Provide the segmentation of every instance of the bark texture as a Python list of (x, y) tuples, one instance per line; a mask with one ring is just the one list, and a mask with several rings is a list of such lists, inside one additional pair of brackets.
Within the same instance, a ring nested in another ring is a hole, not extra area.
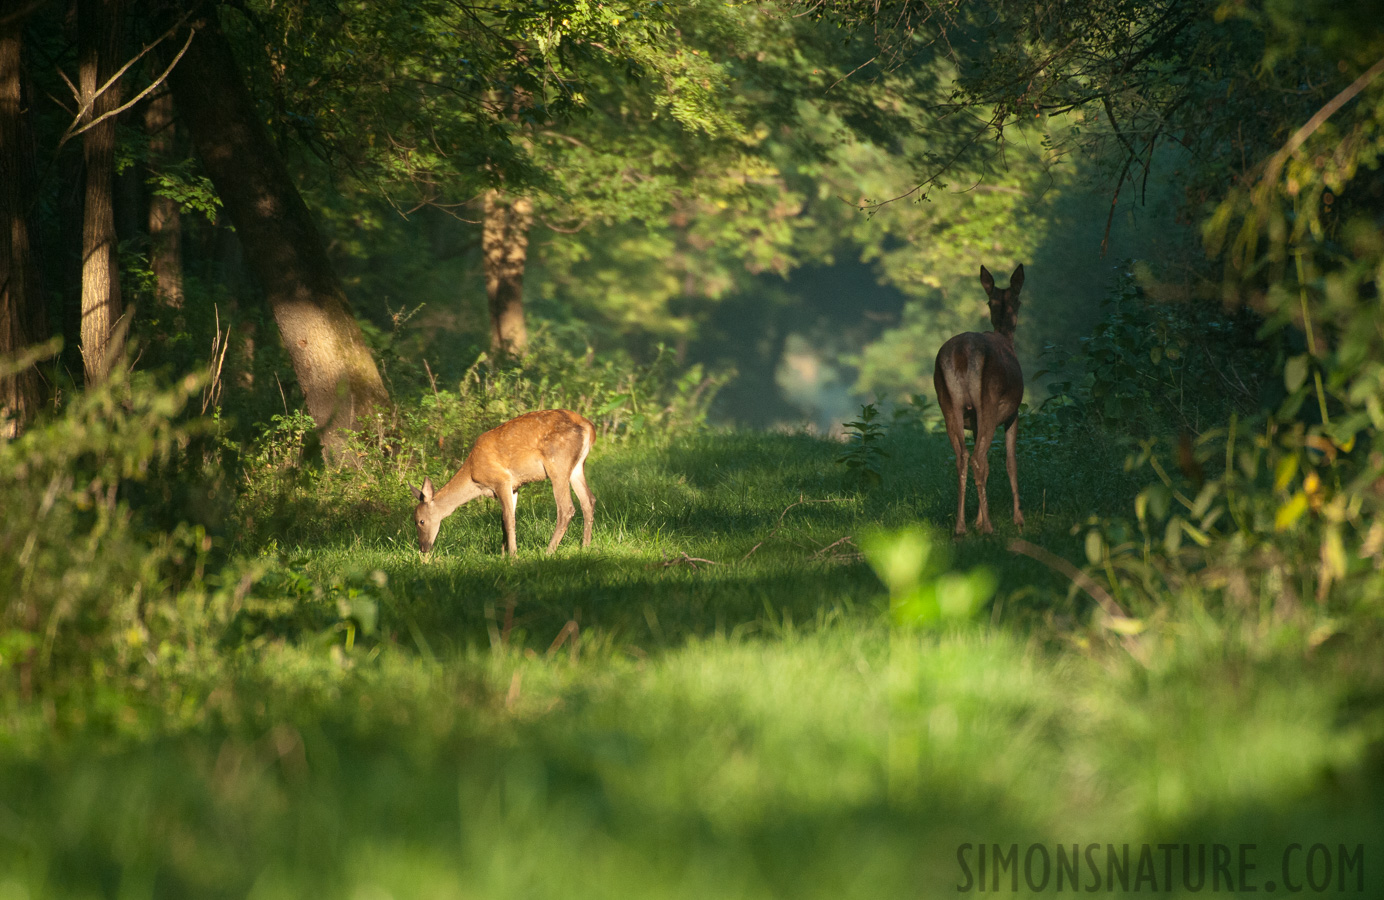
[[(123, 327), (118, 327), (124, 312), (120, 289), (113, 197), (114, 179), (115, 119), (111, 117), (83, 133), (84, 182), (82, 291), (80, 337), (86, 384), (102, 383), (123, 352)], [(85, 124), (118, 107), (120, 100), (119, 82), (97, 93), (120, 65), (121, 7), (119, 0), (78, 0), (79, 86), (81, 105), (89, 110), (83, 118)]]
[(523, 355), (527, 348), (527, 333), (524, 314), (522, 288), (527, 256), (528, 234), (533, 218), (532, 200), (526, 197), (512, 197), (492, 188), (485, 193), (482, 244), (491, 326), (491, 349), (498, 355)]
[[(150, 240), (150, 264), (155, 278), (156, 294), (161, 303), (173, 309), (182, 309), (184, 303), (181, 246), (182, 231), (179, 205), (176, 201), (155, 192), (150, 195), (147, 226)], [(172, 155), (175, 131), (173, 99), (171, 93), (164, 91), (154, 95), (147, 106), (144, 123), (149, 142), (150, 170), (156, 175)]]
[(260, 119), (228, 43), (211, 12), (169, 79), (180, 117), (237, 233), (249, 267), (263, 286), (312, 418), (325, 430), (324, 441), (330, 456), (339, 445), (340, 429), (354, 428), (359, 418), (388, 405), (388, 395), (309, 212)]
[[(22, 74), (22, 44), (20, 19), (0, 26), (0, 363), (33, 343), (43, 333), (41, 295), (30, 239), (28, 216), (32, 178), (25, 114)], [(0, 376), (0, 439), (17, 437), (42, 400), (41, 385), (37, 371), (32, 367), (8, 376)]]

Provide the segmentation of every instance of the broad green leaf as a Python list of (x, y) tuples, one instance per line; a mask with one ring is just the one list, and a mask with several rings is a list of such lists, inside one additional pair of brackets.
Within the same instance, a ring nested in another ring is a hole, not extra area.
[(1274, 529), (1281, 532), (1291, 528), (1301, 518), (1308, 508), (1308, 498), (1304, 492), (1298, 491), (1289, 500), (1279, 507), (1275, 515)]
[(1309, 369), (1309, 357), (1304, 353), (1289, 359), (1284, 365), (1284, 381), (1286, 389), (1290, 393), (1296, 392), (1305, 383)]
[(1296, 455), (1289, 455), (1282, 458), (1276, 466), (1274, 484), (1277, 491), (1285, 490), (1297, 473), (1299, 462)]

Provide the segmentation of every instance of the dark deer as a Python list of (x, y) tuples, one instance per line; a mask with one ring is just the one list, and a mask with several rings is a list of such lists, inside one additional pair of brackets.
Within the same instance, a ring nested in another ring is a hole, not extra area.
[(557, 523), (546, 552), (554, 553), (575, 513), (570, 494), (574, 489), (581, 505), (583, 520), (582, 547), (590, 546), (595, 505), (582, 469), (595, 437), (594, 424), (575, 412), (558, 409), (527, 413), (480, 435), (459, 470), (441, 490), (435, 492), (429, 477), (413, 492), (419, 503), (414, 513), (420, 551), (427, 553), (432, 549), (442, 520), (464, 504), (479, 496), (496, 497), (500, 502), (507, 554), (518, 557), (515, 524), (518, 488), (524, 484), (550, 479), (557, 507)]
[[(992, 274), (982, 265), (979, 278), (987, 294), (993, 331), (983, 333), (969, 332), (952, 337), (941, 346), (935, 362), (934, 383), (939, 404), (956, 459), (959, 491), (955, 535), (965, 535), (965, 503), (968, 459), (974, 470), (979, 509), (975, 525), (985, 534), (994, 532), (989, 518), (986, 486), (989, 471), (988, 452), (997, 425), (1005, 425), (1006, 466), (1012, 491), (1014, 523), (1022, 529), (1024, 520), (1020, 508), (1016, 463), (1017, 413), (1025, 391), (1022, 371), (1014, 349), (1013, 337), (1018, 320), (1019, 295), (1025, 277), (1022, 263), (1014, 270), (1008, 289), (996, 289)], [(974, 435), (974, 452), (967, 454), (965, 432), (968, 428)]]

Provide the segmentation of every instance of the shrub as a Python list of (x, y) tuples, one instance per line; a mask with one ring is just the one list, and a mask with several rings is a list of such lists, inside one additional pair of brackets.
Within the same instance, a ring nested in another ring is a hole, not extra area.
[(1073, 432), (1093, 431), (1139, 439), (1162, 434), (1197, 433), (1225, 422), (1232, 411), (1242, 415), (1259, 407), (1263, 382), (1274, 360), (1268, 348), (1254, 337), (1255, 322), (1248, 316), (1229, 316), (1203, 305), (1151, 301), (1143, 295), (1131, 271), (1126, 271), (1102, 301), (1104, 316), (1090, 334), (1080, 339), (1076, 350), (1070, 352), (1050, 343), (1042, 350), (1042, 366), (1032, 378), (1048, 377), (1048, 398), (1026, 418), (1025, 439), (1045, 444), (1065, 440)]
[(183, 449), (199, 426), (181, 414), (202, 383), (194, 375), (164, 386), (141, 374), (74, 394), (60, 414), (34, 424), (18, 439), (0, 444), (0, 581), (9, 586), (0, 611), (0, 680), (26, 698), (40, 691), (60, 690), (69, 676), (91, 674), (98, 678), (139, 669), (195, 633), (206, 610), (206, 573), (211, 542), (203, 528), (181, 525), (164, 534), (145, 527), (126, 499), (128, 485), (160, 477), (162, 467)]

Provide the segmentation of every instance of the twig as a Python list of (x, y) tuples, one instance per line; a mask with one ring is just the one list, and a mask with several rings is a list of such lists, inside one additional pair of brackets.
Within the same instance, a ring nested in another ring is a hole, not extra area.
[(78, 128), (79, 121), (91, 111), (97, 99), (109, 89), (130, 67), (161, 42), (172, 35), (187, 20), (185, 15), (175, 26), (151, 44), (146, 46), (123, 66), (102, 85), (83, 103), (79, 92), (64, 75), (63, 79), (77, 96), (79, 107), (73, 122), (60, 139), (57, 146), (61, 148), (69, 140), (95, 127), (107, 119), (118, 115), (138, 103), (155, 90), (160, 87), (188, 49), (196, 33), (196, 27), (190, 29), (187, 40), (163, 73), (154, 79), (151, 84), (128, 102), (95, 118)]
[(431, 388), (435, 398), (440, 399), (440, 398), (436, 384), (436, 379), (430, 368), (428, 361), (424, 358), (422, 360), (425, 370), (430, 382)]
[(219, 324), (219, 309), (214, 303), (214, 310), (216, 329), (216, 335), (213, 341), (211, 351), (211, 361), (209, 365), (209, 381), (203, 392), (201, 412), (204, 416), (211, 406), (219, 405), (222, 384), (221, 379), (226, 351), (229, 344), (229, 327), (224, 338)]
[(774, 528), (742, 557), (740, 561), (745, 561), (765, 543), (776, 535), (782, 525), (784, 518), (788, 512), (797, 506), (809, 503), (832, 503), (845, 502), (850, 498), (806, 499), (801, 493), (799, 499), (786, 507), (781, 513)]
[(1294, 133), (1287, 143), (1270, 158), (1265, 170), (1264, 183), (1270, 184), (1276, 181), (1287, 160), (1327, 119), (1358, 94), (1372, 81), (1384, 72), (1384, 58), (1383, 56), (1350, 85), (1335, 96)]
[(833, 552), (829, 555), (834, 559), (840, 558), (859, 559), (863, 556), (854, 543), (852, 536), (848, 535), (820, 548), (811, 554), (809, 558), (816, 559), (821, 558), (839, 546), (846, 545), (857, 548), (855, 552)]
[(663, 562), (654, 565), (666, 568), (680, 564), (686, 564), (694, 570), (698, 569), (698, 564), (711, 565), (718, 565), (716, 561), (700, 558), (691, 557), (683, 551), (678, 557), (669, 558), (663, 553)]

